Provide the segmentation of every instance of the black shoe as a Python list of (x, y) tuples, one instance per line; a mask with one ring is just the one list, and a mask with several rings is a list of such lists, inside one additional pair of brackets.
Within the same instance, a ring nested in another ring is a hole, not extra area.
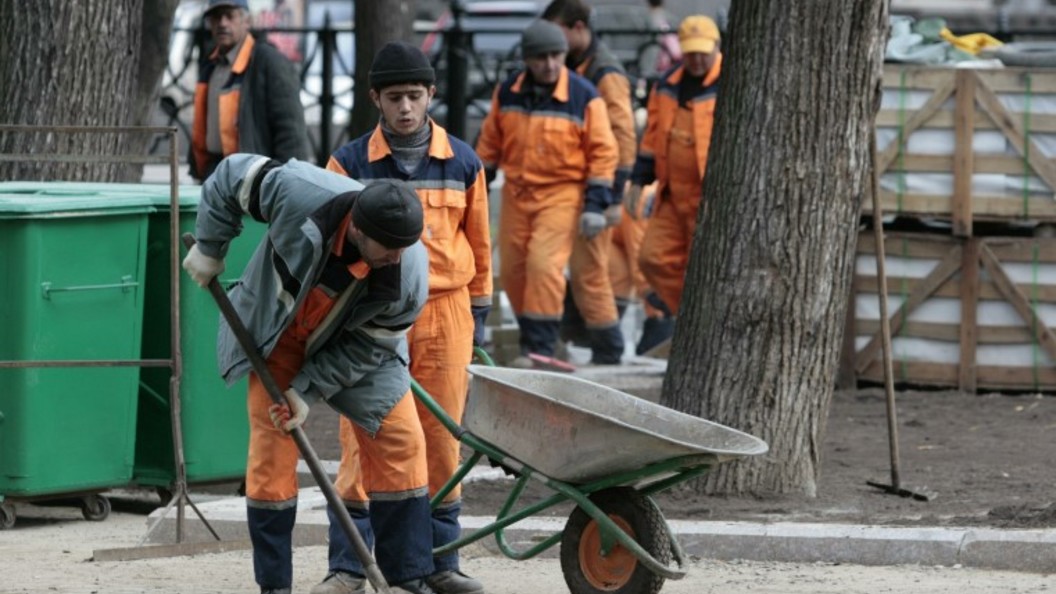
[(411, 594), (437, 594), (428, 584), (425, 579), (419, 579), (411, 580), (392, 586), (389, 590), (395, 594), (400, 594), (404, 593)]

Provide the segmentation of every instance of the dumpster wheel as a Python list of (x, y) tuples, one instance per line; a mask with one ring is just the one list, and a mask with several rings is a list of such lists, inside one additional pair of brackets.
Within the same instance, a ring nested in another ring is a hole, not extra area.
[[(653, 573), (628, 550), (617, 543), (606, 556), (601, 555), (602, 540), (599, 524), (577, 506), (570, 515), (563, 532), (560, 553), (561, 564), (566, 583), (572, 594), (594, 594), (607, 593), (630, 594), (657, 594), (666, 579)], [(590, 496), (591, 501), (596, 505), (626, 533), (659, 562), (666, 565), (670, 562), (671, 552), (664, 518), (655, 505), (633, 488), (622, 487), (602, 490)]]
[(85, 519), (89, 521), (102, 521), (108, 518), (111, 510), (111, 505), (108, 499), (102, 495), (95, 494), (86, 496), (82, 499), (81, 508), (82, 514)]
[(15, 524), (16, 519), (16, 515), (14, 506), (8, 503), (2, 503), (0, 506), (0, 530), (4, 530), (12, 528)]

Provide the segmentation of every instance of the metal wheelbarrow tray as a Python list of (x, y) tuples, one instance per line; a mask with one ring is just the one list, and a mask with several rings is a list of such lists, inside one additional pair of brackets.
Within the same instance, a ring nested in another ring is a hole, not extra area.
[[(656, 594), (665, 580), (682, 578), (683, 552), (651, 495), (705, 474), (715, 464), (743, 456), (765, 454), (768, 444), (743, 432), (667, 408), (602, 385), (567, 374), (479, 365), (470, 365), (470, 391), (462, 426), (457, 425), (416, 382), (411, 385), (417, 397), (460, 441), (474, 451), (446, 485), (431, 499), (436, 507), (483, 457), (517, 475), (515, 484), (494, 522), (433, 552), (439, 556), (494, 534), (501, 552), (512, 559), (529, 559), (560, 542), (560, 558), (566, 583), (573, 594)], [(568, 500), (577, 504), (562, 531), (523, 551), (514, 550), (505, 540), (504, 528)], [(539, 501), (517, 507), (528, 480), (536, 480), (556, 493)], [(480, 350), (477, 357), (491, 362)]]

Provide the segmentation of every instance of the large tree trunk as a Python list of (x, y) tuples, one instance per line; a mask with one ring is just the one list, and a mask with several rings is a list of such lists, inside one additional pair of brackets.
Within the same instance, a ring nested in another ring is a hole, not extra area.
[[(140, 45), (144, 0), (41, 0), (0, 0), (0, 37), (3, 41), (0, 57), (0, 92), (0, 123), (46, 126), (72, 125), (83, 126), (122, 126), (135, 124), (142, 110), (137, 108), (137, 80), (140, 75)], [(128, 137), (111, 134), (41, 134), (9, 133), (0, 138), (0, 152), (45, 154), (66, 153), (101, 155), (127, 153), (132, 146)], [(114, 163), (2, 162), (0, 166), (0, 179), (52, 179), (109, 181), (130, 179), (140, 168)]]
[(869, 172), (868, 145), (876, 108), (888, 20), (887, 0), (785, 0), (766, 2), (733, 2), (715, 131), (704, 186), (707, 209), (702, 208), (686, 278), (686, 285), (662, 399), (663, 404), (749, 432), (766, 440), (772, 449), (768, 455), (721, 465), (698, 488), (709, 493), (816, 493), (822, 440), (838, 362), (861, 203)]
[(356, 28), (356, 51), (354, 105), (350, 125), (350, 138), (355, 138), (373, 129), (378, 123), (378, 113), (369, 96), (369, 72), (375, 53), (388, 42), (396, 40), (412, 41), (415, 0), (401, 0), (381, 2), (374, 0), (355, 0)]

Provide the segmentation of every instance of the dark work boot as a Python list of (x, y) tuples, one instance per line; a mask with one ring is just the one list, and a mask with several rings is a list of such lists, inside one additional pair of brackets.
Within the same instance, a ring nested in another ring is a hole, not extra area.
[(642, 335), (636, 347), (636, 355), (642, 355), (658, 345), (673, 337), (675, 318), (671, 317), (649, 317), (644, 322)]
[(590, 330), (592, 357), (591, 363), (597, 365), (619, 365), (624, 351), (624, 342), (621, 330), (617, 323), (607, 328)]
[(430, 585), (437, 594), (484, 594), (484, 588), (480, 582), (456, 570), (447, 570), (438, 572), (426, 578), (426, 582)]

